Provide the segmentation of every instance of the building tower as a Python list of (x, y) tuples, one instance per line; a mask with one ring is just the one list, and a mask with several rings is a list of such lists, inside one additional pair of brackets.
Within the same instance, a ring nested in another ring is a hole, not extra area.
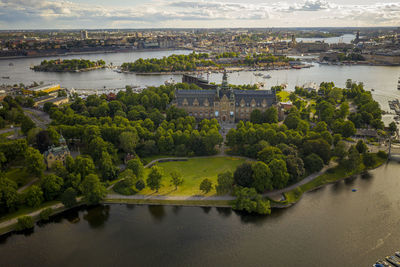
[(224, 90), (229, 89), (229, 85), (228, 83), (226, 69), (224, 69), (223, 77), (222, 80), (221, 89), (223, 89)]

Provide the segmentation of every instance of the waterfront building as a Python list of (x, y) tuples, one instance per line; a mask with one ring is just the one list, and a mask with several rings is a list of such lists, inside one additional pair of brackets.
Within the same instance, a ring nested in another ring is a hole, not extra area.
[(48, 84), (46, 85), (42, 85), (34, 87), (28, 88), (27, 87), (24, 91), (27, 93), (37, 93), (42, 92), (49, 93), (55, 91), (60, 90), (60, 84)]
[(263, 111), (276, 104), (276, 95), (274, 91), (270, 90), (238, 90), (230, 88), (228, 84), (226, 71), (224, 71), (222, 83), (221, 85), (214, 89), (202, 90), (177, 90), (175, 94), (175, 99), (172, 104), (177, 107), (186, 110), (190, 116), (193, 116), (197, 119), (211, 119), (215, 118), (219, 121), (233, 123), (242, 120), (249, 120), (253, 110), (257, 109)]

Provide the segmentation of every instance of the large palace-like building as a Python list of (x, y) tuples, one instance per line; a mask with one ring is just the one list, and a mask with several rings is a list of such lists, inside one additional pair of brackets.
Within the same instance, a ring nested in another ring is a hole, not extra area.
[(215, 118), (222, 122), (228, 122), (232, 123), (241, 120), (249, 120), (251, 112), (256, 109), (263, 111), (276, 103), (276, 96), (274, 91), (270, 90), (235, 90), (229, 87), (227, 80), (227, 75), (224, 71), (222, 86), (215, 89), (195, 90), (177, 90), (175, 94), (175, 101), (172, 103), (177, 107), (186, 110), (191, 115), (198, 119), (210, 119)]

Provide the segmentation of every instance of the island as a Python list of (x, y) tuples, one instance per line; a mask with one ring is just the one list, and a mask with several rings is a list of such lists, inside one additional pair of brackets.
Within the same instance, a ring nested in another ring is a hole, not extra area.
[(78, 72), (89, 71), (98, 69), (105, 68), (106, 64), (103, 60), (92, 61), (83, 59), (66, 59), (64, 60), (60, 59), (55, 60), (43, 60), (40, 64), (32, 67), (32, 69), (36, 71), (53, 72)]
[[(261, 110), (255, 100), (249, 119), (239, 119), (229, 124), (218, 117), (205, 118), (189, 110), (194, 107), (207, 107), (207, 101), (218, 101), (220, 106), (230, 99), (226, 95), (239, 97), (258, 94), (258, 90), (243, 90), (230, 88), (225, 79), (217, 89), (201, 90), (195, 85), (181, 83), (148, 88), (139, 93), (135, 92), (128, 86), (116, 95), (90, 95), (85, 100), (74, 94), (70, 102), (57, 106), (50, 102), (45, 104), (42, 111), (31, 109), (33, 102), (29, 96), (5, 97), (0, 115), (0, 124), (3, 129), (0, 138), (0, 159), (2, 171), (0, 178), (0, 233), (34, 227), (34, 222), (39, 220), (46, 221), (53, 214), (81, 205), (95, 205), (99, 203), (131, 203), (229, 207), (251, 213), (270, 214), (272, 207), (286, 208), (299, 201), (303, 193), (329, 183), (378, 167), (388, 159), (387, 148), (380, 145), (396, 133), (397, 128), (395, 123), (385, 130), (382, 120), (382, 111), (370, 92), (365, 90), (362, 84), (348, 80), (345, 88), (340, 88), (330, 81), (321, 83), (318, 91), (297, 87), (295, 92), (279, 91), (276, 99), (283, 101), (289, 99), (292, 104), (285, 102), (268, 102)], [(182, 96), (188, 101), (188, 105), (179, 106)], [(12, 123), (17, 129), (7, 130)], [(198, 98), (197, 102), (188, 95)]]
[[(261, 69), (284, 67), (290, 67), (289, 61), (296, 62), (296, 59), (285, 56), (277, 56), (267, 53), (257, 53), (249, 54), (244, 56), (234, 52), (227, 52), (218, 54), (198, 53), (193, 53), (186, 55), (173, 55), (159, 59), (155, 58), (145, 59), (140, 58), (134, 62), (124, 63), (121, 66), (121, 70), (126, 72), (147, 73), (181, 73), (197, 71), (218, 71), (228, 67), (232, 68)], [(299, 65), (297, 62), (295, 65)]]

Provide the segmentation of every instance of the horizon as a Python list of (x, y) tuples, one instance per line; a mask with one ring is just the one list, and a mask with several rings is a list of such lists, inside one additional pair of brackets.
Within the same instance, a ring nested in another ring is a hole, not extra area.
[(75, 29), (176, 29), (187, 28), (191, 29), (250, 28), (298, 28), (331, 27), (335, 28), (350, 27), (360, 28), (367, 27), (395, 27), (400, 24), (400, 3), (395, 1), (352, 0), (348, 1), (340, 0), (307, 0), (301, 1), (287, 0), (283, 1), (267, 0), (255, 0), (250, 4), (243, 0), (215, 0), (192, 1), (178, 0), (174, 1), (158, 0), (145, 1), (137, 0), (128, 2), (121, 0), (113, 1), (112, 5), (104, 0), (97, 1), (89, 0), (54, 1), (48, 0), (0, 0), (0, 30), (35, 30), (58, 29), (68, 30)]

